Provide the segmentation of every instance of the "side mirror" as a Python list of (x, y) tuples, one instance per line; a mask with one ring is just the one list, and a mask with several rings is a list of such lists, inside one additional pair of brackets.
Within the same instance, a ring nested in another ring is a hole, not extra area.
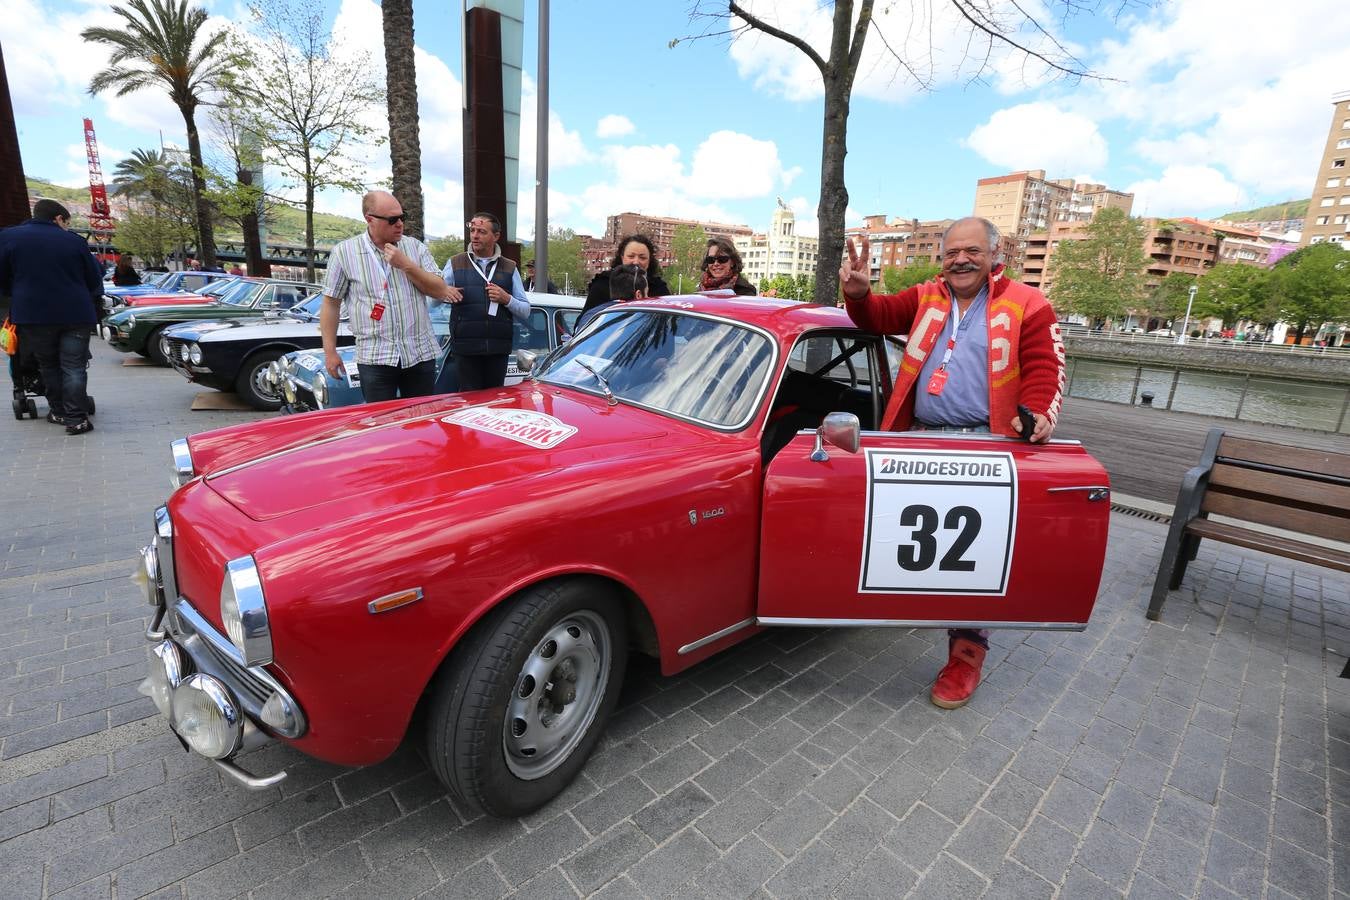
[(823, 462), (830, 458), (824, 449), (824, 443), (828, 443), (850, 453), (857, 453), (860, 445), (860, 422), (857, 416), (851, 413), (835, 412), (827, 415), (822, 424), (817, 430), (815, 445), (810, 457), (812, 461)]
[(521, 371), (527, 373), (531, 372), (539, 355), (537, 351), (526, 349), (517, 349), (515, 352), (515, 358), (517, 366)]

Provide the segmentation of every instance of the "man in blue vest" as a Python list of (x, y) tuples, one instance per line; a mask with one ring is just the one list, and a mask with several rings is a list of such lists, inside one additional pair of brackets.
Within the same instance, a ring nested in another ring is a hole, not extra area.
[(96, 322), (96, 306), (102, 295), (102, 271), (82, 236), (68, 232), (70, 213), (57, 201), (44, 198), (35, 203), (31, 220), (0, 232), (0, 294), (12, 297), (11, 319), (18, 328), (21, 352), (36, 359), (44, 384), (49, 407), (48, 422), (65, 426), (67, 435), (82, 435), (94, 429), (88, 418), (87, 374), (91, 330)]
[(501, 232), (501, 221), (492, 213), (478, 212), (469, 221), (469, 246), (467, 251), (451, 257), (442, 271), (444, 281), (462, 294), (462, 299), (454, 305), (451, 320), (452, 348), (460, 391), (501, 387), (504, 383), (514, 336), (512, 317), (524, 323), (529, 318), (530, 306), (519, 271), (513, 261), (502, 256), (498, 242)]

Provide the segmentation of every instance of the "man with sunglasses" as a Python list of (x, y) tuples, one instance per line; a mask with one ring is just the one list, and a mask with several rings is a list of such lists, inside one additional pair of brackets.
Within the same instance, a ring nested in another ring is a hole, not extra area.
[[(1008, 279), (999, 254), (1000, 235), (996, 227), (984, 218), (959, 219), (946, 230), (941, 243), (942, 267), (940, 277), (889, 296), (871, 293), (869, 240), (863, 235), (858, 249), (846, 241), (848, 258), (839, 272), (847, 313), (861, 329), (880, 334), (908, 334), (908, 343), (880, 426), (881, 430), (918, 430), (992, 433), (1041, 443), (1050, 439), (1061, 407), (1065, 356), (1056, 316), (1047, 299), (1038, 290)], [(978, 685), (988, 644), (986, 631), (956, 629), (949, 631), (949, 659), (934, 683), (930, 700), (939, 707), (953, 709), (966, 705)]]
[(467, 250), (450, 258), (440, 276), (464, 299), (455, 306), (451, 320), (452, 350), (460, 391), (501, 387), (504, 383), (514, 338), (513, 317), (523, 323), (528, 320), (531, 307), (516, 263), (502, 255), (498, 242), (501, 232), (501, 222), (493, 213), (477, 212), (467, 224), (469, 240)]
[(458, 303), (462, 293), (441, 280), (434, 260), (425, 243), (403, 234), (404, 216), (400, 202), (387, 191), (371, 191), (362, 198), (362, 209), (368, 231), (339, 243), (331, 251), (323, 290), (324, 300), (320, 315), (320, 326), (327, 372), (336, 379), (346, 374), (337, 352), (337, 329), (343, 305), (347, 307), (350, 327), (356, 339), (356, 360), (362, 393), (366, 402), (430, 395), (434, 389), (439, 351), (426, 301)]

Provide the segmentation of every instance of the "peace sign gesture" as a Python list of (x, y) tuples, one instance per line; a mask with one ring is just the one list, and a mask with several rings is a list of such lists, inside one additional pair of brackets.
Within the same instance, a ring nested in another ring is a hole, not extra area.
[(866, 234), (858, 236), (859, 245), (856, 250), (853, 240), (846, 236), (845, 244), (848, 260), (841, 267), (839, 274), (841, 289), (847, 299), (862, 299), (870, 290), (870, 243)]

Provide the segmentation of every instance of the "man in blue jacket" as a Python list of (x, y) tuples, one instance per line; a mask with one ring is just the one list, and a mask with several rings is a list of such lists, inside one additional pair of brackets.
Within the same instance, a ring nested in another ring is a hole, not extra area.
[(49, 407), (48, 422), (65, 425), (67, 434), (78, 435), (93, 430), (88, 417), (87, 372), (91, 331), (96, 322), (96, 307), (102, 292), (102, 273), (84, 238), (67, 231), (71, 214), (56, 200), (41, 199), (35, 204), (31, 220), (0, 232), (0, 293), (11, 298), (11, 320), (18, 326), (21, 351), (37, 360), (45, 387)]

